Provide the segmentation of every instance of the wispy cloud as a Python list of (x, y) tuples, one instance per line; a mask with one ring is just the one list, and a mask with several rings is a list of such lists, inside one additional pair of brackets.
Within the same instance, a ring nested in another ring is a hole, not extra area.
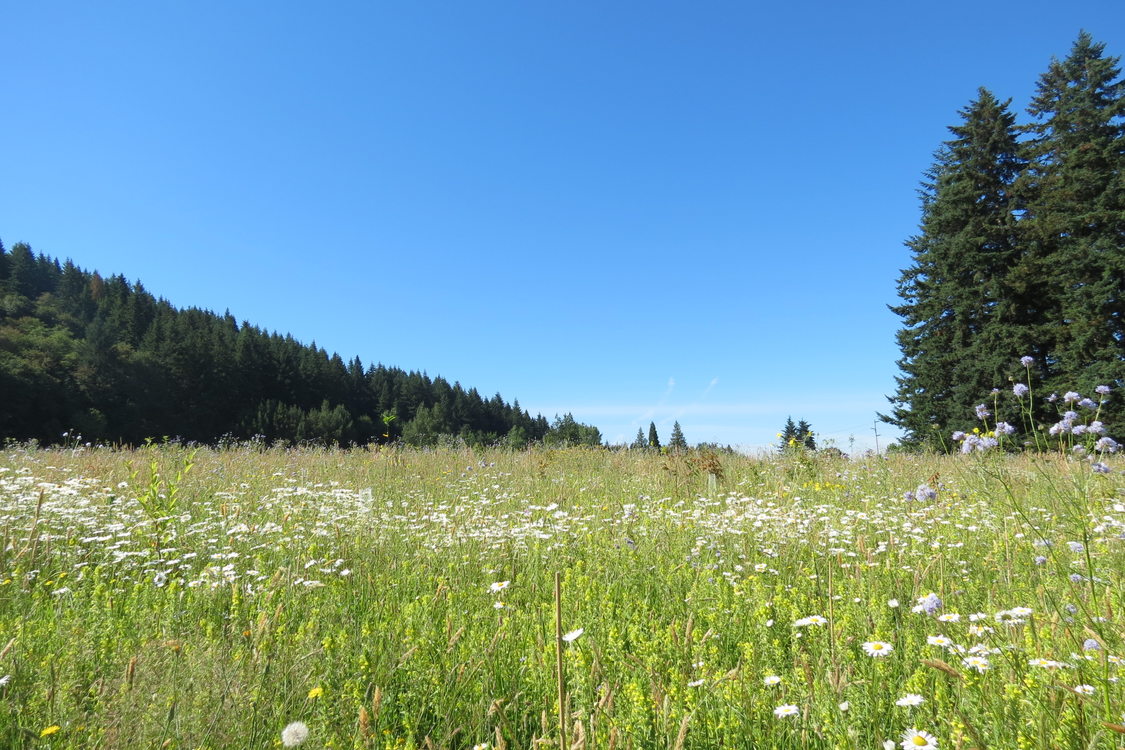
[(541, 413), (551, 413), (567, 411), (590, 417), (630, 417), (642, 413), (644, 421), (655, 419), (671, 419), (680, 416), (740, 416), (771, 415), (791, 413), (811, 420), (821, 415), (847, 413), (869, 409), (873, 412), (885, 408), (885, 399), (853, 398), (843, 397), (794, 403), (761, 402), (705, 403), (699, 401), (685, 405), (667, 405), (664, 398), (655, 406), (626, 403), (573, 405), (560, 409), (542, 408), (536, 407)]

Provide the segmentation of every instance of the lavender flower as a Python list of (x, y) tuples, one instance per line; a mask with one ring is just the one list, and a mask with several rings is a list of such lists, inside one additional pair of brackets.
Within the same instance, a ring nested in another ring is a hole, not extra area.
[(931, 615), (938, 611), (943, 605), (943, 603), (936, 593), (931, 592), (917, 600), (917, 604), (912, 610), (916, 612), (923, 612)]
[(1028, 386), (1022, 383), (1016, 383), (1013, 387), (1013, 392), (1015, 396), (1021, 398), (1028, 394), (1029, 390)]
[(1119, 447), (1118, 443), (1110, 437), (1106, 436), (1099, 439), (1094, 446), (1096, 451), (1103, 452), (1108, 452), (1112, 453), (1117, 451)]

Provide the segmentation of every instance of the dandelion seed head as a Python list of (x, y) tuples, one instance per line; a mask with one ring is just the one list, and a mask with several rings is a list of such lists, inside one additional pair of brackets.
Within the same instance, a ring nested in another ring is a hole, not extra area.
[(300, 745), (308, 739), (309, 733), (309, 729), (305, 723), (298, 721), (288, 724), (282, 731), (281, 736), (282, 744), (286, 747), (295, 747)]

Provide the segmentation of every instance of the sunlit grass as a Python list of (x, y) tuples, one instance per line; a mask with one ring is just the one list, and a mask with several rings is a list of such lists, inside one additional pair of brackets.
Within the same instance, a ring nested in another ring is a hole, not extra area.
[(1088, 464), (1058, 456), (874, 457), (856, 461), (804, 454), (767, 458), (720, 455), (718, 468), (689, 455), (599, 451), (196, 451), (170, 446), (137, 451), (8, 449), (0, 458), (0, 673), (0, 747), (181, 748), (323, 747), (366, 748), (551, 746), (558, 738), (553, 574), (562, 573), (564, 654), (569, 742), (585, 747), (878, 748), (914, 732), (945, 747), (1120, 747), (1123, 704), (1120, 682), (1124, 504), (1121, 473), (1092, 473)]

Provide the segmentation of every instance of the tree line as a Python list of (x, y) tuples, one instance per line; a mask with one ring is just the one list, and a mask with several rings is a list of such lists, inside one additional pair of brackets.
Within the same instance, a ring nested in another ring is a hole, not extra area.
[(425, 447), (443, 442), (521, 446), (531, 443), (600, 445), (601, 432), (567, 414), (549, 421), (495, 395), (490, 398), (439, 377), (378, 364), (366, 366), (357, 357), (345, 362), (340, 356), (235, 319), (197, 308), (178, 309), (121, 275), (103, 276), (34, 252), (26, 243), (15, 243), (9, 251), (0, 245), (0, 439), (57, 443), (78, 433), (87, 441), (133, 444), (166, 438), (211, 443), (226, 439), (325, 443), (337, 445), (404, 442)]
[[(904, 429), (906, 446), (948, 447), (950, 431), (978, 428), (973, 406), (985, 402), (999, 410), (994, 416), (1026, 431), (1058, 419), (1051, 394), (1075, 391), (1090, 396), (1098, 385), (1119, 391), (1125, 383), (1125, 86), (1120, 79), (1119, 58), (1105, 55), (1105, 46), (1082, 31), (1065, 60), (1052, 59), (1026, 111), (1031, 120), (1021, 125), (1009, 105), (984, 87), (960, 113), (960, 122), (949, 129), (953, 137), (941, 146), (922, 186), (922, 215), (919, 233), (907, 242), (913, 261), (897, 281), (901, 303), (891, 308), (903, 321), (896, 338), (902, 354), (891, 413), (881, 418)], [(1102, 406), (1101, 418), (1113, 428), (1125, 417), (1125, 398), (1115, 393)], [(1020, 401), (989, 396), (1027, 385), (1033, 397)]]

